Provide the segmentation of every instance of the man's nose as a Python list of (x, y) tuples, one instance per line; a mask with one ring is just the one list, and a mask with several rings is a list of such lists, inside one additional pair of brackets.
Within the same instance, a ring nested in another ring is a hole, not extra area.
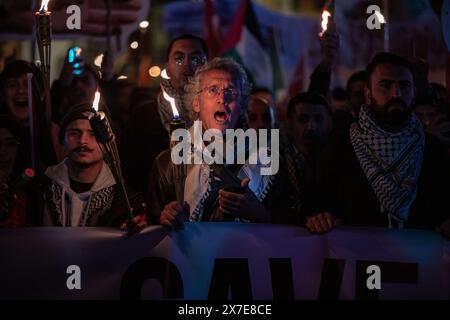
[(306, 125), (306, 129), (310, 131), (314, 131), (316, 127), (317, 126), (315, 121), (311, 120), (307, 122)]
[(89, 133), (83, 132), (80, 136), (80, 141), (79, 141), (81, 145), (87, 145), (91, 138)]
[(391, 88), (391, 97), (400, 97), (401, 95), (401, 91), (400, 87), (396, 84), (393, 84)]
[(28, 86), (26, 82), (21, 82), (19, 85), (18, 92), (21, 93), (27, 93), (28, 91)]

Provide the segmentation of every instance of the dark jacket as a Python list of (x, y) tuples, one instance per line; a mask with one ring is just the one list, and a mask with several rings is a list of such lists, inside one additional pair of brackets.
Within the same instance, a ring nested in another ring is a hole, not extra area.
[[(149, 206), (147, 219), (150, 223), (159, 224), (159, 218), (162, 211), (167, 204), (173, 201), (177, 200), (176, 195), (179, 182), (176, 180), (175, 175), (176, 166), (172, 163), (170, 149), (167, 149), (158, 156), (155, 160), (149, 176), (148, 195), (147, 199)], [(297, 224), (300, 216), (298, 209), (297, 202), (289, 196), (291, 189), (284, 164), (280, 162), (279, 171), (273, 178), (269, 189), (262, 203), (272, 213), (271, 223), (280, 224)], [(219, 188), (225, 186), (240, 186), (240, 181), (236, 176), (241, 166), (237, 165), (225, 168), (221, 165), (212, 168), (215, 173), (221, 180)], [(217, 196), (212, 201), (209, 206), (211, 210), (204, 210), (202, 221), (231, 221), (235, 218), (225, 217), (217, 213), (216, 209), (218, 205)]]
[[(336, 217), (340, 217), (345, 225), (383, 227), (388, 226), (388, 219), (386, 215), (381, 213), (379, 202), (362, 169), (356, 156), (348, 133), (332, 137), (319, 159), (316, 180), (317, 192), (312, 210), (313, 213), (329, 211)], [(405, 224), (406, 228), (433, 229), (449, 217), (450, 175), (449, 171), (450, 167), (443, 149), (439, 142), (434, 137), (426, 135), (425, 146), (416, 199), (411, 206), (409, 219)]]

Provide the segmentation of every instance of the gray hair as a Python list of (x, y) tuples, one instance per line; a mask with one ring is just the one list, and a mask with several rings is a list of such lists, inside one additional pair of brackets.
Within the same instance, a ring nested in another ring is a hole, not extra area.
[(222, 70), (230, 74), (233, 82), (238, 85), (238, 89), (240, 93), (238, 103), (241, 108), (241, 115), (237, 125), (239, 127), (246, 127), (247, 123), (247, 115), (249, 99), (250, 99), (251, 85), (248, 80), (247, 75), (242, 66), (230, 58), (217, 57), (197, 69), (193, 77), (189, 79), (189, 83), (185, 87), (185, 101), (186, 105), (190, 106), (190, 112), (192, 113), (193, 119), (198, 118), (198, 114), (192, 109), (192, 103), (202, 88), (201, 87), (201, 80), (204, 74), (212, 70)]

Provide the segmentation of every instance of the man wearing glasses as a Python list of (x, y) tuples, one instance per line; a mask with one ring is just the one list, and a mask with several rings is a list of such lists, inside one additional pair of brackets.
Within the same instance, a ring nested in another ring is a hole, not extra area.
[[(155, 159), (149, 178), (149, 220), (154, 224), (160, 224), (177, 229), (182, 227), (185, 221), (195, 222), (200, 221), (232, 221), (269, 223), (280, 221), (279, 217), (271, 216), (277, 207), (284, 215), (289, 209), (289, 205), (283, 197), (287, 193), (285, 181), (282, 170), (272, 175), (261, 175), (261, 164), (220, 163), (203, 159), (203, 162), (187, 161), (188, 164), (174, 164), (171, 150), (167, 149)], [(189, 130), (190, 136), (194, 138), (199, 126), (202, 131), (215, 130), (218, 140), (228, 134), (227, 129), (245, 129), (247, 120), (247, 110), (250, 93), (250, 87), (244, 69), (230, 58), (216, 58), (199, 68), (186, 87), (186, 99), (195, 114), (195, 123)], [(187, 156), (193, 158), (212, 144), (212, 140), (199, 143), (194, 142), (191, 147), (192, 152)], [(179, 169), (183, 165), (184, 175), (180, 180)], [(224, 146), (224, 156), (228, 150), (228, 146)]]
[[(186, 105), (184, 100), (185, 90), (185, 86), (193, 75), (198, 67), (203, 65), (207, 62), (208, 52), (207, 46), (203, 39), (189, 34), (185, 34), (174, 39), (170, 44), (167, 51), (166, 62), (166, 75), (163, 75), (163, 79), (161, 83), (161, 88), (171, 97), (175, 99), (175, 103), (181, 119), (186, 122), (186, 126), (190, 127), (193, 123), (192, 114), (189, 106)], [(162, 91), (158, 96), (158, 110), (164, 127), (169, 131), (169, 122), (173, 119), (174, 115), (170, 103), (164, 97)]]

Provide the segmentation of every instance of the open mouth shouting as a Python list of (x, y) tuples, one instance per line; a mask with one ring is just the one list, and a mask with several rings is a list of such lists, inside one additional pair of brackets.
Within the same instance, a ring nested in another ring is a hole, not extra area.
[(13, 101), (15, 106), (21, 108), (27, 108), (28, 106), (28, 98), (24, 97), (16, 97), (18, 98), (14, 98)]
[(227, 113), (223, 111), (217, 111), (214, 113), (214, 117), (217, 123), (222, 124), (227, 124), (230, 117), (231, 116)]

